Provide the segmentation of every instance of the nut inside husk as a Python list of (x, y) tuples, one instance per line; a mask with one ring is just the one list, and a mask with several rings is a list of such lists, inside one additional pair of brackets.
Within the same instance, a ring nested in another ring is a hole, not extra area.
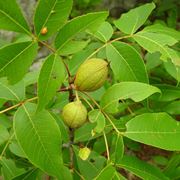
[(83, 63), (79, 68), (76, 74), (75, 80), (74, 84), (76, 89), (82, 91), (93, 91), (98, 89), (103, 85), (107, 78), (108, 74), (108, 64), (105, 60), (97, 58), (92, 58)]
[(78, 101), (71, 102), (64, 106), (62, 113), (63, 119), (67, 126), (69, 126), (71, 128), (75, 128), (79, 127), (85, 123), (87, 119), (87, 111), (86, 107), (82, 104), (82, 102), (78, 100)]

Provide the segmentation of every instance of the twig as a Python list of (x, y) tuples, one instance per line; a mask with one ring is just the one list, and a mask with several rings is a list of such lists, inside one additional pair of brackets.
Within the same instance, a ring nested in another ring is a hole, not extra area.
[(106, 135), (104, 131), (103, 130), (103, 134), (106, 148), (107, 156), (107, 160), (109, 161), (110, 160), (110, 156), (108, 144)]
[(79, 98), (78, 93), (79, 92), (75, 91), (76, 100), (79, 101), (80, 101)]
[(56, 50), (53, 48), (48, 44), (38, 39), (37, 40), (38, 42), (46, 47), (51, 51), (54, 53), (56, 53)]
[(116, 127), (110, 118), (107, 114), (105, 111), (104, 113), (104, 111), (96, 101), (90, 96), (88, 96), (90, 95), (85, 92), (79, 91), (84, 94), (88, 97), (88, 98), (94, 102), (94, 103), (101, 111), (111, 124), (116, 132), (119, 134), (122, 134)]
[(3, 150), (2, 151), (1, 155), (0, 156), (0, 160), (1, 160), (8, 146), (15, 134), (14, 131), (13, 133), (9, 138)]
[(27, 102), (30, 102), (35, 100), (39, 98), (38, 97), (34, 97), (29, 99), (28, 99), (17, 104), (5, 109), (1, 111), (0, 110), (0, 114), (4, 113), (15, 108), (20, 106)]
[[(17, 107), (18, 107), (27, 102), (30, 102), (35, 100), (39, 98), (37, 96), (32, 98), (31, 98), (23, 101), (8, 108), (1, 111), (0, 110), (0, 114), (4, 113)], [(72, 90), (72, 87), (70, 86), (68, 87), (64, 87), (58, 90), (57, 92), (63, 92)]]
[(114, 39), (106, 43), (97, 49), (91, 54), (87, 57), (85, 61), (89, 59), (102, 49), (108, 45), (116, 41), (122, 40), (123, 39), (132, 37), (132, 35), (127, 35), (129, 36), (125, 36)]
[[(48, 44), (38, 39), (37, 40), (38, 42), (42, 44), (46, 47), (51, 51), (54, 53), (58, 52), (56, 50), (56, 49), (53, 48)], [(68, 79), (70, 85), (70, 82), (71, 74), (67, 65), (63, 59), (62, 60), (62, 61), (65, 67), (68, 74)]]
[(85, 180), (85, 178), (75, 169), (74, 168), (75, 173), (82, 179), (80, 180)]
[(88, 105), (91, 109), (92, 111), (94, 108), (90, 103), (88, 100), (81, 96), (80, 98), (84, 100)]
[[(132, 116), (135, 116), (135, 114), (128, 105), (127, 109)], [(120, 100), (124, 103), (122, 104), (125, 104), (125, 101), (124, 100)]]

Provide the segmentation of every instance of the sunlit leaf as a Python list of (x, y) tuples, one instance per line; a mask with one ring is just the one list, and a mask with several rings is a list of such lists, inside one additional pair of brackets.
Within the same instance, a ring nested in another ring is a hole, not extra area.
[(102, 97), (101, 102), (101, 107), (107, 112), (116, 112), (118, 101), (122, 99), (129, 99), (129, 98), (136, 102), (142, 101), (143, 100), (155, 93), (160, 92), (160, 90), (156, 87), (152, 86), (148, 84), (137, 82), (123, 82), (115, 84), (108, 89), (104, 94)]
[(149, 52), (152, 53), (156, 52), (160, 52), (161, 54), (161, 59), (165, 61), (170, 58), (173, 62), (175, 65), (179, 65), (180, 67), (180, 58), (177, 58), (176, 52), (168, 47), (169, 46), (171, 46), (178, 42), (176, 39), (166, 34), (156, 33), (149, 32), (145, 32), (141, 31), (141, 32), (136, 33), (133, 38), (137, 41), (137, 43)]
[(28, 69), (32, 63), (37, 53), (38, 46), (36, 42), (30, 42), (32, 41), (28, 42), (24, 42), (11, 44), (1, 48), (0, 51), (0, 77), (5, 76), (10, 80), (10, 82), (14, 84), (15, 83), (22, 79), (25, 74), (26, 72), (27, 74)]
[(106, 22), (104, 22), (98, 29), (96, 33), (93, 35), (96, 37), (102, 41), (102, 42), (106, 42), (112, 37), (113, 33), (113, 29), (110, 23)]
[(136, 141), (146, 144), (150, 145), (167, 150), (174, 151), (179, 151), (180, 149), (180, 140), (179, 142), (180, 136), (180, 123), (172, 118), (172, 117), (165, 113), (146, 113), (137, 116), (129, 121), (126, 125), (127, 129), (124, 135), (129, 138)]
[(62, 58), (61, 60), (58, 55), (51, 54), (53, 55), (48, 56), (43, 65), (41, 69), (38, 81), (38, 98), (39, 96), (38, 103), (38, 110), (42, 110), (53, 97), (58, 89), (59, 88), (60, 88), (65, 76), (64, 66), (62, 62)]
[(143, 61), (139, 53), (131, 46), (125, 43), (119, 42), (115, 42), (113, 43), (108, 45), (106, 49), (106, 51), (107, 57), (110, 62), (110, 65), (112, 69), (114, 74), (114, 78), (118, 81), (137, 81), (141, 82), (148, 83), (148, 78), (145, 66)]
[(148, 26), (143, 29), (144, 32), (154, 32), (159, 33), (166, 34), (173, 37), (178, 40), (180, 40), (180, 32), (179, 32), (176, 30), (172, 28), (170, 28), (161, 24), (153, 24), (155, 25)]
[(0, 81), (0, 98), (8, 100), (12, 100), (19, 101), (23, 100), (25, 97), (25, 86), (23, 81), (18, 82), (17, 84), (12, 85), (11, 86), (8, 82), (6, 78), (1, 78)]
[(105, 20), (108, 14), (107, 12), (99, 12), (95, 13), (91, 13), (81, 16), (75, 18), (70, 21), (61, 28), (57, 35), (55, 42), (55, 47), (60, 51), (66, 44), (67, 43), (76, 35), (81, 32), (87, 30), (91, 30), (96, 31), (100, 24), (101, 25), (103, 21), (104, 20)]
[[(34, 18), (35, 30), (38, 37), (43, 40), (47, 39), (59, 29), (63, 26), (68, 17), (72, 7), (72, 0), (39, 0), (38, 3), (35, 14)], [(47, 33), (43, 34), (42, 32), (43, 28), (47, 28)]]
[(120, 19), (116, 20), (114, 23), (118, 29), (119, 29), (123, 32), (129, 34), (133, 34), (135, 32), (144, 24), (148, 17), (151, 13), (154, 8), (155, 8), (155, 4), (153, 3), (148, 3), (146, 4), (141, 6), (133, 9), (126, 13), (121, 15)]
[(44, 110), (39, 112), (40, 113), (35, 114), (36, 110), (36, 104), (27, 103), (20, 107), (14, 117), (14, 128), (15, 134), (19, 144), (23, 150), (26, 156), (33, 164), (41, 169), (46, 172), (54, 176), (59, 177), (64, 177), (63, 173), (63, 169), (61, 153), (61, 136), (59, 128), (56, 123), (55, 119), (51, 116), (49, 112)]
[(16, 1), (17, 0), (1, 0), (0, 3), (0, 29), (3, 29), (18, 32), (26, 33), (31, 35), (28, 25)]

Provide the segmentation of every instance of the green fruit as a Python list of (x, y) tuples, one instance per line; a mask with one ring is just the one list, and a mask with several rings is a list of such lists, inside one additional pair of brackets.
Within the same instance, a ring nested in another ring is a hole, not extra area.
[(96, 58), (92, 58), (83, 63), (79, 68), (76, 74), (75, 80), (74, 84), (76, 89), (80, 91), (93, 91), (98, 89), (103, 85), (107, 78), (108, 74), (108, 63), (105, 61), (101, 59)]
[(69, 103), (68, 104), (64, 106), (62, 113), (63, 119), (66, 124), (71, 128), (75, 128), (79, 127), (86, 122), (87, 118), (87, 112), (86, 107), (81, 103), (82, 102), (78, 100), (78, 101), (73, 102)]
[(79, 157), (83, 160), (87, 160), (91, 152), (91, 150), (89, 148), (85, 147), (84, 148), (80, 148), (79, 153)]

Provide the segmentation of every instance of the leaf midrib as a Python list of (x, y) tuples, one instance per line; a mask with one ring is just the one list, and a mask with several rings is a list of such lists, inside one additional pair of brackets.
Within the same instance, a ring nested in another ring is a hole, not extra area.
[(125, 63), (130, 71), (134, 77), (136, 81), (138, 81), (136, 76), (135, 73), (134, 73), (132, 68), (131, 68), (129, 64), (125, 59), (114, 46), (115, 45), (110, 44), (111, 47), (112, 45), (112, 47), (122, 59)]
[[(136, 37), (137, 36), (138, 38), (138, 36), (143, 39), (143, 38), (148, 40), (152, 42), (161, 48), (161, 50), (163, 50), (170, 58), (170, 54), (169, 53), (164, 46), (153, 40), (145, 36), (140, 35), (138, 34), (133, 35)], [(168, 46), (168, 43), (167, 44)], [(157, 51), (158, 51), (158, 50), (157, 49)], [(161, 53), (162, 53), (162, 52), (161, 51)]]
[[(119, 99), (132, 98), (128, 96), (131, 96), (135, 94), (140, 94), (140, 90), (139, 92), (132, 92), (126, 95), (124, 95), (113, 100), (106, 104), (103, 108), (104, 110), (106, 108), (111, 104), (119, 100)], [(156, 93), (154, 92), (158, 92), (159, 91), (154, 91), (151, 93), (150, 94)], [(142, 92), (144, 92), (143, 89)], [(144, 98), (143, 97), (143, 99), (144, 99)], [(106, 99), (106, 101), (107, 101), (107, 100)]]
[(21, 55), (35, 43), (33, 42), (25, 48), (18, 54), (7, 63), (0, 69), (0, 73), (1, 72), (10, 64)]
[(39, 37), (41, 33), (41, 29), (44, 27), (51, 15), (51, 12), (55, 7), (57, 3), (57, 0), (56, 0), (53, 5), (49, 12), (49, 13), (42, 26), (40, 29), (39, 34), (38, 32), (38, 37)]
[(16, 94), (16, 93), (11, 90), (11, 89), (0, 82), (0, 86), (1, 84), (4, 88), (8, 89), (9, 92), (19, 101), (20, 101), (20, 99)]
[[(51, 66), (51, 70), (50, 70), (49, 77), (48, 77), (48, 80), (45, 87), (45, 91), (42, 91), (45, 92), (42, 94), (42, 97), (44, 97), (46, 94), (47, 93), (48, 85), (49, 85), (49, 82), (51, 78), (51, 75), (53, 71), (53, 69), (55, 64), (55, 61), (57, 56), (55, 54), (53, 59), (53, 62)], [(48, 59), (47, 60), (48, 60)], [(42, 98), (43, 99), (43, 98)]]
[(27, 109), (25, 105), (24, 104), (22, 105), (24, 109), (26, 114), (27, 114), (28, 118), (30, 121), (29, 121), (35, 131), (36, 134), (38, 138), (38, 140), (40, 143), (42, 147), (42, 148), (47, 156), (49, 160), (49, 161), (52, 165), (54, 168), (54, 169), (58, 170), (60, 169), (57, 169), (54, 165), (54, 164), (51, 159), (48, 153), (45, 148), (43, 142), (42, 144), (41, 138), (38, 133), (37, 129), (35, 127), (32, 119), (31, 118), (30, 114), (29, 114)]
[(20, 24), (18, 24), (20, 23), (15, 20), (4, 11), (0, 10), (0, 12), (6, 16), (14, 23), (22, 29), (24, 30), (22, 31), (24, 31), (31, 36), (31, 33), (24, 27)]
[[(157, 178), (160, 180), (162, 180), (158, 178), (160, 177), (158, 177), (153, 175), (146, 171), (142, 171), (142, 170), (137, 168), (126, 166), (128, 165), (118, 164), (118, 166), (126, 168), (130, 169), (128, 168), (135, 170), (136, 170), (140, 173), (142, 173), (142, 172), (147, 175), (153, 177), (157, 179)], [(138, 176), (142, 178), (143, 180), (143, 177), (138, 174)], [(136, 174), (137, 176), (137, 173), (133, 173)]]
[[(74, 33), (72, 33), (74, 34), (70, 36), (68, 40), (67, 38), (66, 42), (65, 40), (64, 43), (59, 46), (57, 50), (58, 51), (62, 48), (70, 41), (73, 36), (75, 36), (75, 34), (77, 34), (84, 30), (85, 29), (89, 26), (94, 23), (95, 20), (96, 22), (97, 17), (95, 17), (94, 16), (93, 21), (88, 24), (85, 25), (87, 26), (84, 26), (80, 29)], [(69, 21), (69, 23), (73, 21), (74, 19), (71, 21)], [(67, 23), (66, 27), (68, 25)], [(59, 33), (61, 31), (60, 29)], [(87, 18), (87, 15), (86, 16)]]

